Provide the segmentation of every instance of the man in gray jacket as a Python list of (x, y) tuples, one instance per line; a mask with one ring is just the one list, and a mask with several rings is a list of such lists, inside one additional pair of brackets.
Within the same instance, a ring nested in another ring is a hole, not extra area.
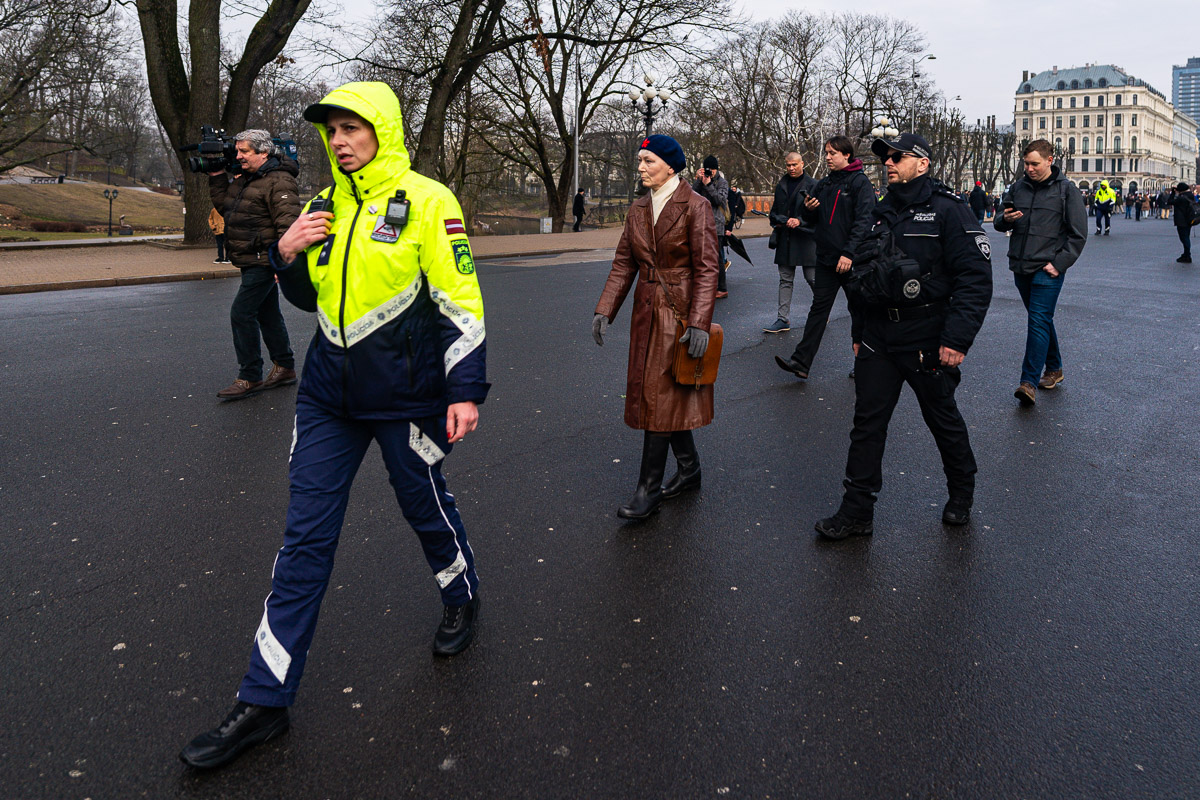
[(697, 171), (695, 180), (692, 187), (695, 192), (708, 199), (713, 208), (714, 223), (717, 230), (720, 269), (716, 297), (723, 298), (728, 296), (726, 281), (725, 233), (729, 224), (728, 200), (729, 188), (728, 182), (719, 169), (718, 159), (712, 154), (704, 159), (701, 169)]
[(1026, 348), (1019, 386), (1013, 394), (1023, 406), (1032, 406), (1036, 401), (1035, 381), (1041, 389), (1053, 389), (1063, 381), (1062, 359), (1053, 318), (1066, 270), (1079, 258), (1087, 239), (1087, 213), (1079, 189), (1064, 177), (1054, 164), (1052, 145), (1045, 139), (1029, 142), (1023, 152), (1024, 175), (1010, 187), (1003, 200), (1004, 213), (994, 219), (995, 230), (1002, 232), (1012, 231), (1009, 247), (1009, 263), (1018, 290), (1028, 313)]

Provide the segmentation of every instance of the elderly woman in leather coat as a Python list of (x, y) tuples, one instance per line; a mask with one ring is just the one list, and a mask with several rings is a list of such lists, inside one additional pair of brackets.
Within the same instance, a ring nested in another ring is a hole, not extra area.
[[(691, 430), (710, 424), (714, 415), (714, 386), (687, 386), (676, 383), (671, 371), (678, 319), (687, 327), (679, 341), (687, 345), (691, 357), (701, 357), (707, 349), (718, 276), (717, 235), (709, 202), (678, 177), (687, 166), (681, 147), (671, 136), (653, 135), (641, 142), (638, 172), (649, 193), (632, 203), (612, 266), (593, 319), (593, 337), (602, 346), (604, 333), (635, 283), (624, 420), (629, 427), (645, 431), (639, 482), (632, 500), (618, 509), (618, 517), (643, 520), (658, 510), (660, 501), (700, 487), (701, 469)], [(678, 472), (663, 486), (668, 449), (675, 451)]]

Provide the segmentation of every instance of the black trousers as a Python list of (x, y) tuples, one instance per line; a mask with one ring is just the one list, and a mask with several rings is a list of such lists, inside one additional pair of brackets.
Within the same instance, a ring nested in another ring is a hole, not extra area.
[(882, 466), (888, 426), (903, 385), (907, 383), (915, 393), (924, 419), (934, 437), (942, 458), (949, 496), (973, 500), (977, 466), (969, 443), (968, 430), (955, 402), (954, 393), (961, 379), (959, 368), (939, 367), (934, 370), (922, 369), (916, 352), (894, 353), (872, 352), (864, 343), (855, 362), (856, 396), (854, 421), (848, 458), (841, 512), (856, 519), (872, 519), (876, 495), (882, 487)]
[(231, 308), (231, 320), (235, 350), (240, 368), (238, 377), (253, 382), (262, 380), (263, 361), (261, 356), (260, 333), (267, 346), (271, 359), (282, 367), (294, 369), (294, 356), (279, 303), (279, 292), (273, 270), (265, 265), (242, 268), (241, 283)]
[[(814, 270), (812, 279), (809, 283), (813, 293), (812, 303), (805, 324), (803, 335), (792, 356), (806, 371), (810, 368), (825, 332), (830, 314), (839, 290), (844, 288), (850, 272), (838, 274), (833, 267), (819, 266)], [(848, 303), (850, 299), (847, 293)]]
[(1177, 226), (1177, 232), (1184, 249), (1183, 252), (1183, 256), (1190, 257), (1191, 251), (1191, 228), (1186, 226)]
[(582, 227), (583, 217), (582, 215), (574, 215), (574, 221), (573, 232), (580, 232)]

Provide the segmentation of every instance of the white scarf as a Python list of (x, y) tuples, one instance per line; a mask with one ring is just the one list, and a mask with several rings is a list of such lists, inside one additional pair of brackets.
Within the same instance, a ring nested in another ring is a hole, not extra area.
[(674, 193), (678, 185), (680, 179), (677, 174), (671, 176), (663, 185), (652, 191), (651, 195), (652, 203), (653, 224), (656, 224), (661, 212), (667, 201)]

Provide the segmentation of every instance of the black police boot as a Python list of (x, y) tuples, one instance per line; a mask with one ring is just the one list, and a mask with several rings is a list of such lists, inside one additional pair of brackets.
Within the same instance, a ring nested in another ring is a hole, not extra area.
[(462, 606), (445, 606), (442, 620), (435, 634), (433, 649), (435, 655), (448, 657), (458, 654), (467, 648), (473, 639), (475, 622), (479, 613), (480, 599), (477, 591), (475, 596)]
[(634, 496), (629, 503), (620, 507), (617, 512), (618, 516), (625, 519), (646, 519), (657, 511), (662, 498), (662, 485), (667, 457), (671, 440), (668, 435), (656, 435), (646, 431), (644, 438), (644, 443), (639, 480)]
[(221, 724), (216, 728), (194, 738), (179, 754), (180, 759), (189, 766), (200, 769), (211, 769), (227, 764), (252, 747), (265, 742), (287, 731), (290, 723), (288, 708), (253, 705), (239, 701)]
[(848, 516), (839, 510), (834, 516), (822, 519), (815, 524), (815, 530), (824, 538), (835, 540), (839, 540), (856, 535), (873, 535), (873, 519), (858, 519)]
[(674, 476), (662, 487), (662, 499), (669, 499), (687, 491), (699, 489), (701, 485), (701, 467), (691, 430), (672, 432), (670, 439), (671, 448), (675, 455), (677, 461), (678, 469)]
[(944, 507), (942, 515), (942, 520), (944, 524), (957, 526), (966, 525), (970, 520), (970, 512), (972, 504), (972, 499), (970, 498), (951, 496)]

